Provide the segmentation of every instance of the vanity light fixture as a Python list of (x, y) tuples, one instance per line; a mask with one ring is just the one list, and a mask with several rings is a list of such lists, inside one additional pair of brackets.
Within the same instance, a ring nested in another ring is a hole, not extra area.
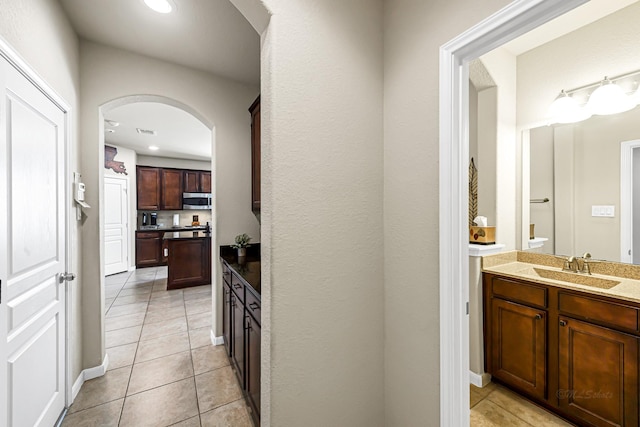
[(596, 115), (609, 115), (629, 111), (637, 105), (624, 91), (619, 85), (613, 82), (605, 76), (598, 88), (596, 88), (590, 96), (586, 108)]
[(632, 72), (610, 78), (606, 77), (601, 81), (570, 90), (562, 90), (559, 95), (549, 107), (548, 112), (549, 124), (564, 123), (575, 123), (586, 119), (594, 115), (611, 115), (631, 110), (640, 104), (640, 88), (637, 83), (640, 78), (640, 69)]
[(548, 113), (551, 118), (553, 123), (560, 123), (562, 124), (579, 122), (588, 119), (592, 114), (586, 109), (580, 106), (577, 100), (563, 90), (562, 90), (558, 96), (551, 105)]
[(150, 8), (158, 13), (167, 14), (173, 11), (175, 7), (172, 1), (168, 0), (144, 0), (144, 3)]

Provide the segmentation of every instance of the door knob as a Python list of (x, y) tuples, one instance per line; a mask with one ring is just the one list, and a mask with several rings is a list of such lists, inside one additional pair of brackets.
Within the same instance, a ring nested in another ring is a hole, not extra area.
[(535, 317), (536, 320), (538, 320), (542, 319), (542, 315), (540, 314), (536, 314)]
[(58, 279), (60, 284), (64, 283), (66, 281), (72, 281), (76, 278), (75, 274), (71, 273), (62, 273), (59, 275), (59, 279)]
[(567, 325), (567, 321), (563, 320), (560, 320), (560, 326), (565, 326)]

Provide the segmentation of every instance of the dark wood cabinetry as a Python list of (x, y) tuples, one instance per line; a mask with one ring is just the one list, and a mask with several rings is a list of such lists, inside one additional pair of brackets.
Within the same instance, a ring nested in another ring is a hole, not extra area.
[(563, 316), (559, 317), (559, 390), (564, 391), (559, 397), (559, 407), (576, 418), (587, 421), (593, 426), (638, 426), (638, 338), (630, 335)]
[(483, 277), (485, 334), (485, 368), (497, 381), (516, 389), (536, 402), (581, 426), (637, 426), (640, 394), (638, 389), (640, 328), (640, 305), (598, 295), (484, 273)]
[(137, 210), (157, 210), (161, 209), (161, 168), (137, 166)]
[(223, 335), (227, 352), (230, 358), (247, 402), (251, 408), (255, 424), (259, 426), (260, 412), (260, 382), (261, 374), (260, 370), (261, 356), (261, 303), (259, 294), (236, 272), (223, 260)]
[(163, 243), (162, 238), (163, 232), (157, 231), (136, 231), (136, 268), (150, 267), (163, 265), (167, 264), (163, 261), (162, 248)]
[(492, 376), (515, 385), (534, 396), (545, 398), (546, 388), (546, 340), (546, 312), (511, 302), (498, 299), (493, 299), (492, 304)]
[(191, 193), (211, 193), (211, 172), (206, 171), (186, 170), (184, 172), (184, 192)]
[(184, 288), (185, 287), (202, 285), (211, 283), (211, 237), (198, 238), (188, 235), (200, 234), (202, 233), (182, 232), (179, 237), (166, 239), (168, 256), (167, 259), (168, 270), (167, 287), (168, 290)]
[(162, 169), (161, 172), (162, 179), (161, 180), (161, 209), (166, 210), (178, 210), (182, 209), (182, 205), (183, 171), (174, 169)]
[(144, 166), (137, 166), (137, 210), (183, 210), (183, 192), (200, 193), (211, 193), (211, 171), (186, 170), (169, 168), (163, 168)]
[(251, 116), (251, 149), (252, 171), (252, 210), (259, 211), (261, 206), (261, 193), (260, 189), (261, 181), (261, 125), (260, 102), (260, 95), (249, 108)]

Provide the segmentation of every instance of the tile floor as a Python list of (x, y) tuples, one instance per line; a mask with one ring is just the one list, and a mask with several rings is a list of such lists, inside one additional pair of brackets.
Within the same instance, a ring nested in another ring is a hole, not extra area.
[(491, 383), (481, 389), (471, 385), (471, 409), (470, 426), (475, 427), (482, 427), (507, 426), (511, 427), (568, 426), (573, 425), (537, 406), (504, 387)]
[(223, 346), (213, 346), (210, 339), (211, 305), (211, 286), (202, 286), (170, 291), (166, 290), (167, 267), (139, 269), (135, 271), (108, 276), (105, 281), (105, 309), (106, 351), (109, 357), (108, 371), (104, 376), (85, 382), (63, 422), (63, 427), (90, 426), (131, 426), (236, 427), (253, 426), (234, 372), (231, 368)]

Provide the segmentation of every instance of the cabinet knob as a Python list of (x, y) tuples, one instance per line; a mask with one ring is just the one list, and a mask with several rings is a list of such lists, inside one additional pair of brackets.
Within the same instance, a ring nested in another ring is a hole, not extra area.
[(560, 320), (560, 326), (566, 326), (567, 324), (568, 323), (564, 320)]
[(540, 314), (536, 314), (535, 317), (536, 320), (538, 320), (542, 319), (542, 315)]

